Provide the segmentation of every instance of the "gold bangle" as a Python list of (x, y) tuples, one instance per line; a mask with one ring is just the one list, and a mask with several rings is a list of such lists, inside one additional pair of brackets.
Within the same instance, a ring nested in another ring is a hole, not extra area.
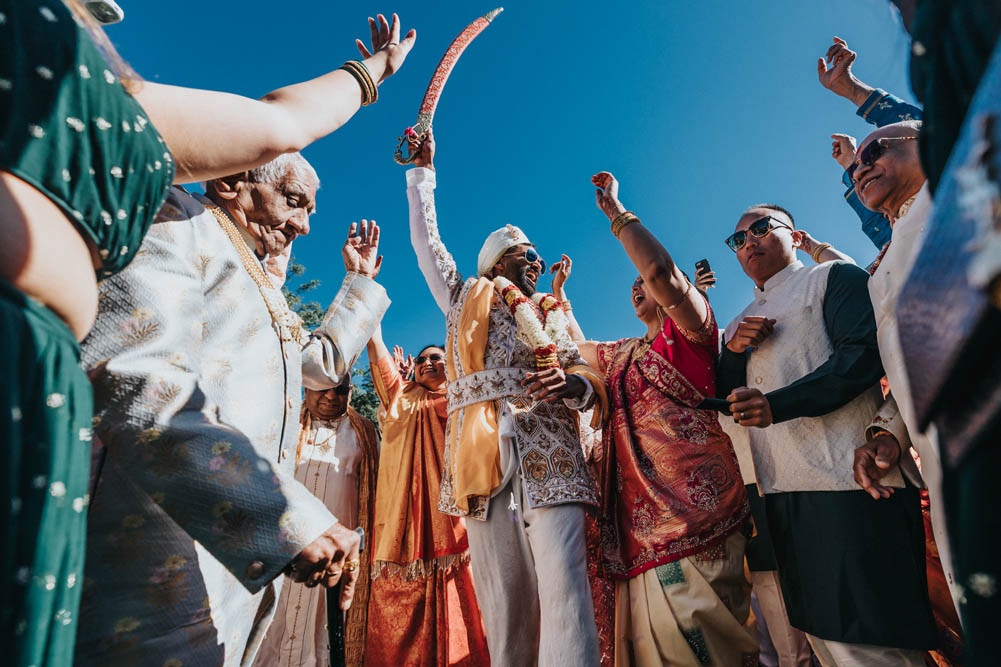
[(378, 90), (366, 66), (360, 61), (349, 60), (344, 63), (340, 69), (345, 70), (353, 76), (361, 89), (362, 93), (362, 106), (370, 105), (378, 100)]
[(568, 299), (561, 302), (564, 312), (568, 312), (572, 310), (571, 302)]
[(818, 256), (825, 250), (832, 247), (832, 244), (828, 243), (819, 243), (814, 249), (811, 253), (811, 256), (814, 261), (819, 264), (821, 261)]
[(629, 211), (622, 212), (611, 222), (611, 231), (616, 238), (618, 239), (623, 228), (629, 224), (636, 222), (639, 222), (639, 218), (633, 213)]

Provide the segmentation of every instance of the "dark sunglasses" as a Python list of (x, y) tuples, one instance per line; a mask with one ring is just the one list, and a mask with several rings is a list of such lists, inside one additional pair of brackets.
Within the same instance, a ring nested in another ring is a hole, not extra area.
[(340, 385), (333, 388), (335, 394), (341, 396), (347, 395), (351, 390), (351, 385)]
[[(530, 247), (524, 251), (524, 258), (529, 264), (538, 262), (540, 265), (540, 275), (545, 273), (546, 267), (547, 266), (545, 261), (534, 248)], [(504, 256), (512, 256), (511, 254), (507, 254)]]
[(415, 361), (418, 366), (424, 363), (428, 360), (435, 363), (443, 360), (443, 356), (438, 353), (434, 353), (427, 355), (421, 355), (417, 357)]
[(783, 227), (792, 230), (792, 227), (770, 216), (766, 216), (751, 223), (745, 230), (737, 231), (725, 240), (726, 245), (732, 250), (736, 252), (745, 245), (748, 232), (756, 238), (762, 238), (769, 234), (774, 228)]
[(850, 181), (854, 186), (856, 183), (854, 174), (858, 166), (862, 165), (868, 167), (872, 167), (876, 161), (882, 157), (886, 152), (888, 147), (884, 142), (895, 140), (901, 141), (912, 140), (916, 140), (916, 137), (890, 137), (873, 140), (862, 149), (858, 154), (855, 161), (848, 167), (847, 171)]

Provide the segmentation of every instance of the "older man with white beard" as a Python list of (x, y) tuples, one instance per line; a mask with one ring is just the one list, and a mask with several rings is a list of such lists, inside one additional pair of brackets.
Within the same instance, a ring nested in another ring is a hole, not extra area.
[(319, 182), (313, 168), (298, 154), (289, 154), (257, 169), (207, 183), (205, 197), (174, 188), (132, 265), (101, 285), (100, 313), (84, 348), (84, 359), (95, 387), (95, 432), (106, 449), (91, 503), (86, 574), (76, 664), (237, 665), (251, 663), (274, 609), (282, 571), (309, 585), (333, 586), (347, 572), (342, 605), (349, 605), (357, 572), (358, 536), (343, 526), (293, 475), (303, 376), (338, 385), (389, 305), (384, 289), (370, 279), (377, 270), (378, 230), (375, 224), (352, 225), (343, 252), (347, 274), (322, 323), (302, 347), (300, 324), (264, 271), (266, 258), (279, 256), (296, 236), (307, 233)]

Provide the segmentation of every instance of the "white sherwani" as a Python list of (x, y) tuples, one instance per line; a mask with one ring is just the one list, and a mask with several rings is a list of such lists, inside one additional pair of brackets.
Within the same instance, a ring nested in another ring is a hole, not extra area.
[[(334, 421), (314, 420), (300, 453), (300, 460), (294, 476), (335, 515), (343, 525), (351, 528), (358, 527), (359, 473), (364, 453), (347, 414)], [(254, 665), (260, 667), (326, 667), (329, 663), (326, 592), (322, 587), (309, 588), (286, 577), (281, 592), (274, 620), (268, 629)]]
[[(890, 387), (891, 395), (881, 408), (869, 430), (876, 427), (888, 430), (897, 438), (902, 450), (901, 468), (914, 484), (927, 487), (931, 506), (932, 527), (946, 579), (951, 585), (953, 581), (951, 556), (941, 495), (941, 462), (934, 425), (925, 434), (919, 431), (913, 404), (909, 381), (900, 344), (896, 308), (900, 292), (915, 260), (917, 251), (921, 246), (933, 204), (926, 183), (919, 192), (907, 213), (894, 223), (890, 245), (868, 284), (876, 322), (879, 351)], [(921, 458), (921, 472), (919, 477), (907, 447), (912, 446)]]
[(210, 202), (175, 187), (130, 267), (100, 285), (100, 313), (82, 356), (95, 387), (95, 434), (106, 449), (90, 508), (87, 561), (76, 658), (77, 665), (233, 666), (250, 663), (274, 610), (280, 573), (292, 558), (336, 521), (328, 509), (292, 476), (301, 398), (301, 373), (324, 373), (337, 384), (373, 331), (389, 303), (383, 288), (366, 278), (350, 273), (323, 321), (303, 351), (290, 317), (274, 324), (265, 300), (280, 311), (285, 299), (265, 278), (259, 288), (242, 262), (234, 244), (204, 205)]

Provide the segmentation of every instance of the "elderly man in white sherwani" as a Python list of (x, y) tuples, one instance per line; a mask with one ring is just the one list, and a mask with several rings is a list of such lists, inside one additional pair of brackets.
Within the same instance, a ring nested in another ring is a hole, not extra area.
[[(921, 246), (933, 204), (919, 160), (917, 142), (921, 121), (907, 121), (885, 126), (864, 139), (857, 156), (875, 140), (883, 145), (882, 155), (872, 165), (858, 164), (853, 175), (860, 200), (866, 207), (883, 213), (890, 221), (892, 231), (891, 240), (873, 265), (868, 286), (876, 320), (879, 349), (891, 392), (866, 433), (867, 443), (855, 451), (855, 480), (876, 499), (889, 493), (879, 480), (896, 465), (918, 486), (924, 485), (928, 488), (933, 532), (944, 573), (954, 600), (958, 604), (959, 592), (953, 580), (953, 568), (941, 487), (942, 478), (941, 461), (934, 424), (924, 434), (919, 430), (900, 342), (896, 314), (897, 299)], [(912, 446), (918, 454), (921, 462), (920, 476), (908, 451)]]
[[(207, 183), (205, 197), (174, 189), (129, 268), (101, 284), (99, 320), (84, 345), (84, 360), (96, 389), (95, 434), (104, 446), (90, 508), (87, 563), (76, 658), (77, 665), (233, 666), (251, 663), (272, 616), (283, 570), (311, 585), (333, 586), (348, 561), (358, 559), (358, 536), (342, 525), (293, 475), (303, 375), (340, 382), (390, 303), (382, 287), (373, 282), (378, 242), (374, 225), (357, 234), (354, 223), (343, 251), (347, 276), (319, 326), (303, 348), (299, 322), (265, 273), (264, 258), (279, 255), (297, 235), (307, 233), (319, 179), (304, 158), (292, 153), (247, 173)], [(349, 599), (356, 571), (346, 576), (345, 596)]]

